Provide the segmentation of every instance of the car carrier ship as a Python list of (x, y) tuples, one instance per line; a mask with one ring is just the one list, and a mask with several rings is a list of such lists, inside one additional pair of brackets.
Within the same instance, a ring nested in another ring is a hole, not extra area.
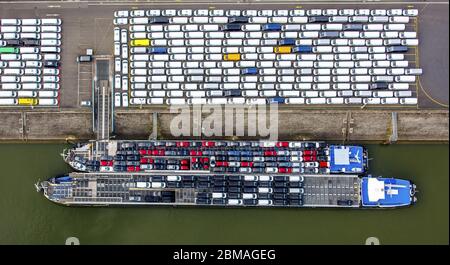
[(368, 163), (368, 156), (365, 148), (358, 146), (330, 145), (324, 142), (284, 141), (152, 141), (107, 140), (109, 141), (94, 141), (78, 145), (71, 149), (64, 151), (62, 155), (65, 161), (75, 170), (83, 172), (125, 172), (132, 173), (161, 171), (170, 172), (188, 172), (218, 174), (223, 173), (234, 174), (326, 174), (344, 173), (349, 174), (362, 174), (367, 171)]
[(355, 174), (325, 175), (298, 175), (294, 174), (286, 175), (269, 175), (265, 174), (255, 175), (225, 174), (190, 174), (182, 173), (178, 174), (156, 173), (84, 173), (78, 172), (50, 179), (36, 184), (37, 189), (43, 192), (46, 198), (56, 203), (68, 206), (154, 206), (158, 205), (175, 206), (261, 207), (326, 207), (349, 208), (391, 208), (412, 205), (416, 200), (415, 194), (416, 186), (407, 180), (366, 176), (362, 178)]

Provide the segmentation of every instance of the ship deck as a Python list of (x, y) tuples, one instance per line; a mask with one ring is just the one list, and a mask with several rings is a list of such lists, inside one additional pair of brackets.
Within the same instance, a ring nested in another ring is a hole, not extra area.
[[(74, 181), (70, 190), (64, 193), (70, 195), (63, 199), (60, 198), (58, 202), (68, 205), (83, 205), (87, 206), (98, 205), (115, 205), (119, 206), (136, 205), (162, 205), (175, 206), (179, 205), (218, 206), (227, 207), (233, 205), (200, 204), (196, 203), (196, 199), (199, 193), (213, 193), (213, 187), (203, 188), (195, 187), (175, 188), (168, 187), (162, 188), (137, 188), (135, 182), (148, 182), (154, 177), (159, 177), (175, 174), (171, 174), (156, 172), (150, 172), (148, 173), (133, 174), (125, 173), (71, 173), (69, 175)], [(302, 198), (303, 201), (302, 205), (282, 205), (282, 207), (359, 207), (361, 198), (360, 193), (360, 178), (356, 175), (304, 175), (303, 187), (304, 191)], [(170, 192), (174, 195), (174, 201), (170, 202), (149, 202), (145, 200), (136, 201), (136, 198), (157, 198), (160, 194)], [(204, 173), (194, 174), (191, 172), (180, 172), (175, 175), (182, 177), (185, 176), (219, 176)], [(220, 174), (220, 176), (243, 176), (234, 174)], [(238, 206), (251, 206), (258, 207), (262, 205), (235, 205)], [(265, 205), (272, 207), (276, 207), (280, 205)]]

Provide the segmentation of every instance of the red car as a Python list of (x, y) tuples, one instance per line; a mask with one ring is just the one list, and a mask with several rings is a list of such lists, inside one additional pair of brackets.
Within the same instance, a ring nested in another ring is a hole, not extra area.
[(264, 156), (276, 156), (277, 154), (277, 152), (275, 151), (264, 151)]
[(208, 165), (204, 165), (203, 167), (206, 171), (207, 169), (208, 171), (209, 167)]
[(198, 151), (192, 150), (190, 152), (190, 156), (201, 156), (202, 155), (202, 151)]
[(101, 167), (102, 166), (113, 166), (113, 161), (103, 160), (100, 162)]
[(281, 173), (292, 173), (293, 169), (292, 171), (292, 168), (278, 168), (278, 172)]
[(319, 167), (322, 168), (328, 168), (329, 166), (329, 162), (325, 161), (320, 161), (319, 163)]
[(140, 161), (141, 164), (148, 164), (150, 159), (148, 158), (141, 158)]
[(178, 147), (189, 147), (190, 145), (190, 143), (188, 142), (177, 142), (176, 145)]
[(128, 166), (127, 169), (128, 172), (133, 172), (140, 171), (140, 167), (138, 166)]
[(189, 170), (189, 166), (183, 165), (179, 168), (182, 170)]
[(304, 150), (302, 154), (304, 155), (302, 156), (315, 156), (317, 155), (317, 151), (315, 150)]
[(253, 162), (241, 162), (241, 167), (252, 167), (253, 166)]
[(139, 154), (142, 155), (146, 155), (147, 154), (147, 150), (139, 150)]
[(208, 163), (209, 162), (209, 158), (205, 157), (200, 159), (202, 163)]
[(205, 142), (202, 142), (202, 146), (205, 147), (214, 147), (215, 146), (215, 142), (209, 141)]
[(289, 143), (287, 142), (277, 142), (276, 145), (278, 147), (289, 147)]
[(191, 163), (197, 163), (199, 159), (199, 158), (194, 157), (192, 158), (191, 159)]
[(188, 165), (189, 164), (189, 160), (185, 159), (181, 160), (180, 164), (181, 162), (181, 165)]
[(302, 157), (304, 162), (315, 162), (317, 160), (316, 156), (304, 156)]
[(216, 161), (216, 166), (219, 167), (227, 167), (228, 166), (228, 162), (224, 161)]

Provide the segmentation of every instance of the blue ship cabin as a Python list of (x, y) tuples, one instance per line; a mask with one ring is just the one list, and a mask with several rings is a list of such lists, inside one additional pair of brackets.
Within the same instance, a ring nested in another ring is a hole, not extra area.
[(366, 159), (364, 148), (360, 146), (344, 146), (330, 145), (330, 172), (335, 173), (364, 173), (366, 164)]
[(388, 178), (378, 178), (364, 177), (362, 180), (361, 190), (362, 200), (362, 205), (366, 207), (390, 207), (407, 206), (416, 201), (414, 195), (415, 191), (415, 187), (410, 181), (398, 179)]

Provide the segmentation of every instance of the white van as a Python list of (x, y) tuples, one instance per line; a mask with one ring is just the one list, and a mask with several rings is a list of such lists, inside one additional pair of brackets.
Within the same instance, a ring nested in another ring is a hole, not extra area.
[(395, 82), (415, 82), (416, 80), (416, 76), (412, 75), (404, 75), (402, 76), (395, 76)]
[(21, 90), (17, 92), (19, 98), (20, 97), (37, 97), (37, 92), (35, 91), (31, 91)]
[(33, 47), (20, 47), (19, 50), (21, 54), (26, 53), (39, 53), (39, 48)]
[(52, 39), (45, 39), (41, 40), (41, 46), (59, 46), (61, 45), (61, 41), (60, 40)]
[(45, 61), (46, 60), (60, 60), (60, 55), (58, 54), (51, 53), (47, 53), (43, 55)]
[(0, 28), (0, 32), (5, 33), (19, 33), (21, 31), (20, 28), (21, 27), (13, 26), (1, 26)]
[(23, 75), (24, 71), (23, 69), (17, 68), (5, 68), (4, 70), (3, 68), (3, 73), (1, 74), (6, 75)]
[(0, 98), (0, 105), (17, 105), (18, 103), (17, 99), (13, 98)]
[(58, 96), (58, 92), (54, 91), (39, 91), (38, 93), (39, 97), (54, 98)]
[(41, 69), (33, 68), (25, 68), (24, 74), (27, 75), (40, 75), (41, 73)]
[[(43, 57), (39, 54), (22, 54), (21, 56), (22, 60), (26, 61), (27, 60), (33, 60), (31, 61), (41, 60), (42, 58)], [(47, 60), (53, 60), (51, 59), (46, 59)], [(45, 59), (45, 55), (44, 54), (44, 59)]]
[(40, 98), (38, 102), (38, 105), (47, 106), (53, 106), (58, 105), (58, 100), (54, 98)]
[(16, 60), (16, 61), (21, 59), (21, 55), (19, 54), (0, 54), (0, 60), (9, 61)]
[(22, 85), (18, 83), (3, 83), (2, 85), (1, 83), (1, 88), (6, 90), (7, 89), (12, 90), (16, 90), (21, 89)]
[(61, 51), (60, 47), (52, 46), (44, 46), (46, 47), (41, 47), (41, 52), (44, 53), (60, 53)]
[(43, 83), (43, 89), (48, 89), (59, 90), (60, 86), (58, 83)]
[(40, 34), (38, 33), (20, 33), (20, 38), (23, 39), (40, 39)]
[(41, 19), (41, 25), (56, 25), (58, 26), (62, 24), (62, 20), (58, 18), (43, 18), (45, 19)]
[(41, 31), (40, 27), (34, 26), (22, 26), (21, 28), (21, 32), (28, 33), (39, 33)]
[(22, 85), (22, 89), (27, 90), (27, 89), (30, 90), (38, 90), (42, 88), (40, 87), (42, 87), (40, 83), (23, 83)]
[(1, 19), (1, 23), (2, 27), (4, 25), (17, 25), (15, 26), (21, 25), (21, 20), (19, 19)]
[(21, 22), (22, 26), (37, 26), (41, 24), (41, 20), (39, 19), (22, 19)]
[(147, 75), (147, 70), (145, 69), (132, 69), (131, 72), (132, 75), (136, 75), (145, 76)]
[(396, 31), (404, 31), (406, 29), (406, 25), (404, 24), (388, 24), (384, 25), (384, 27), (385, 32), (386, 31), (391, 31), (389, 30)]
[(53, 32), (49, 33), (41, 33), (41, 39), (55, 39), (60, 40), (61, 38), (61, 33), (56, 33)]
[(16, 97), (17, 96), (17, 92), (15, 91), (4, 91), (0, 90), (0, 98)]
[(150, 23), (147, 22), (149, 22), (149, 18), (145, 17), (137, 17), (135, 18), (131, 18), (130, 20), (130, 24), (142, 24), (146, 25)]
[(1, 83), (15, 83), (20, 82), (20, 78), (17, 76), (0, 76), (0, 79)]
[(22, 81), (20, 82), (39, 82), (37, 83), (41, 82), (41, 77), (37, 76), (21, 76), (20, 80)]

